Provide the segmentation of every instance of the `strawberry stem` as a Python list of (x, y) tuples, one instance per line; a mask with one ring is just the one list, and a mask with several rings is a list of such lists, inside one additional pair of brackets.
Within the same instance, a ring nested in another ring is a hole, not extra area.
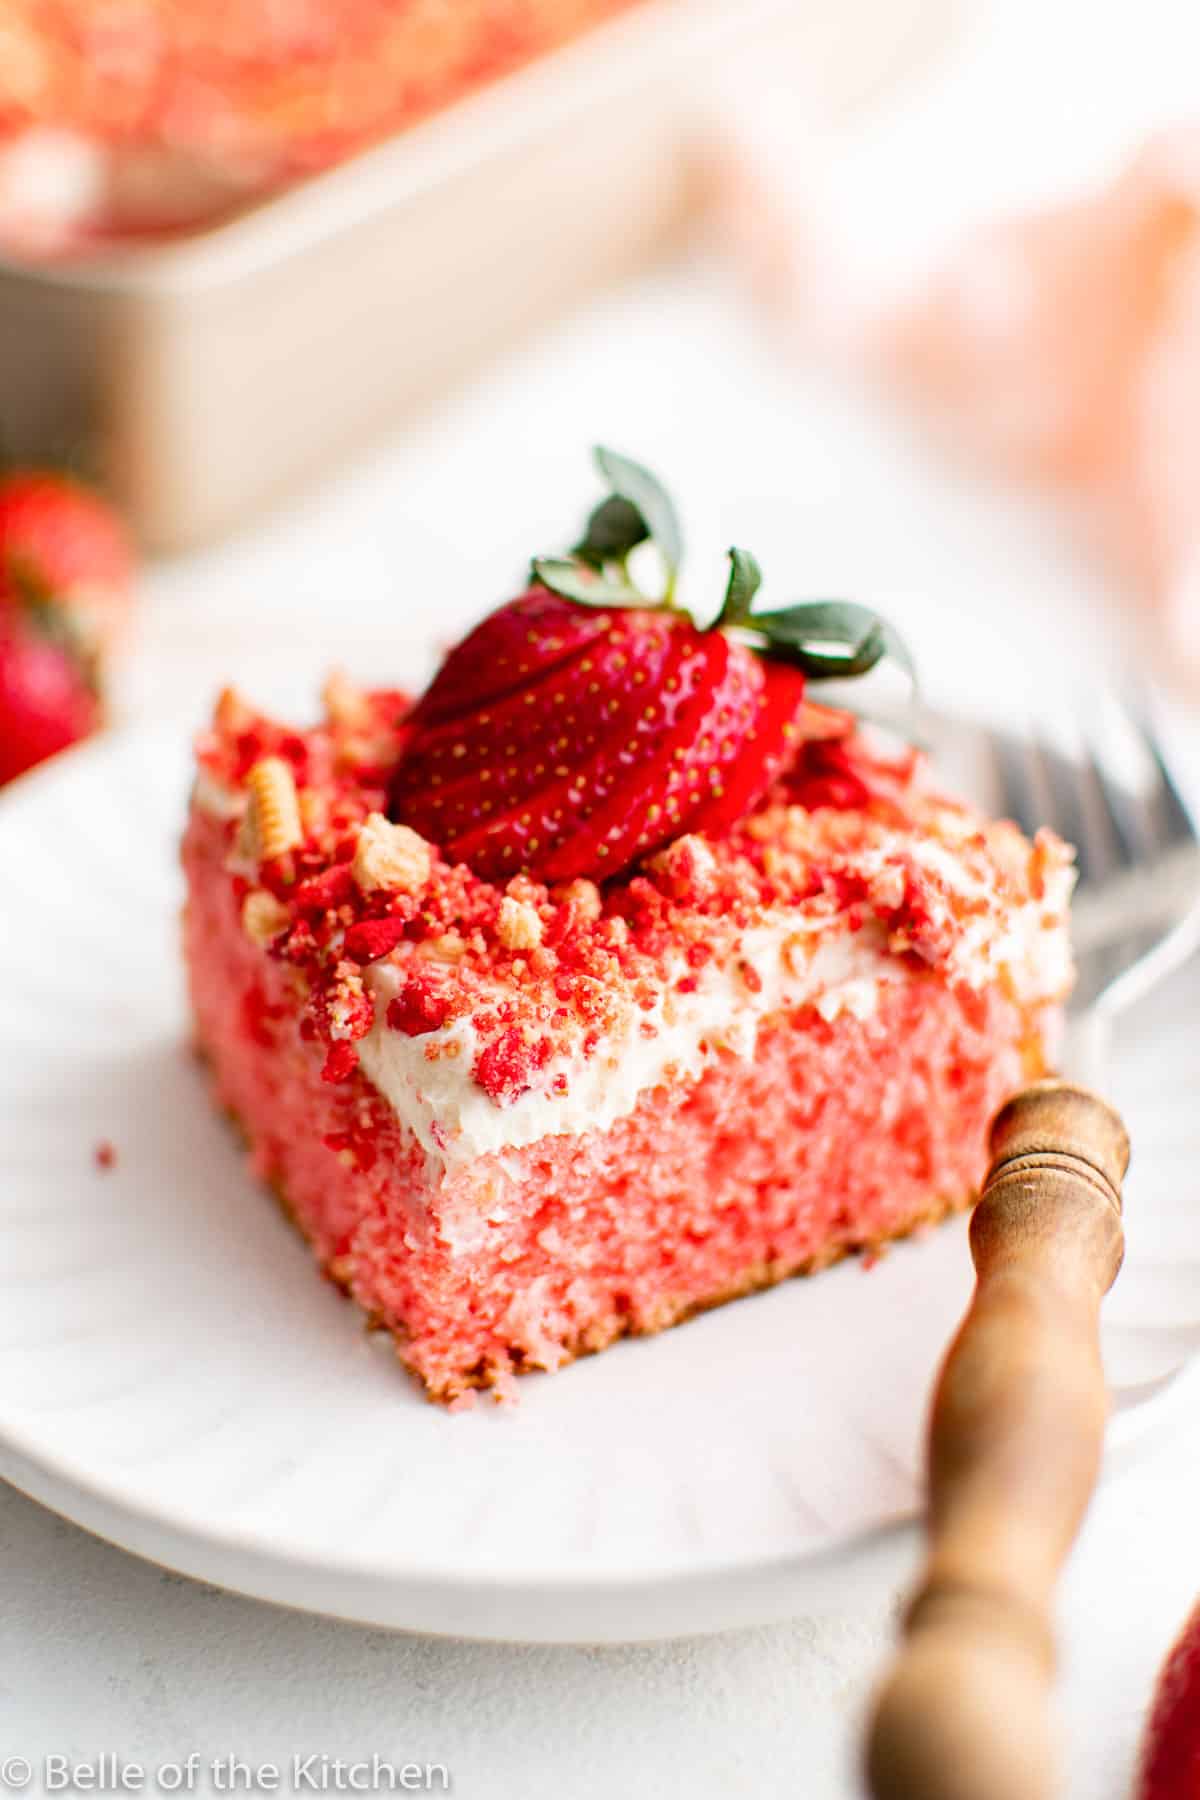
[[(591, 513), (584, 535), (569, 557), (534, 558), (532, 576), (556, 594), (587, 605), (662, 610), (693, 617), (675, 598), (684, 540), (675, 509), (661, 482), (639, 463), (600, 446), (593, 452), (597, 466), (612, 491)], [(752, 649), (799, 667), (810, 680), (845, 679), (864, 675), (886, 657), (899, 664), (916, 691), (917, 679), (912, 657), (896, 630), (867, 607), (845, 600), (814, 601), (756, 613), (752, 608), (764, 577), (751, 552), (736, 546), (729, 550), (730, 572), (722, 606), (710, 629), (734, 630)], [(648, 540), (655, 544), (667, 571), (663, 595), (647, 595), (633, 580), (627, 563), (632, 552)]]
[(728, 552), (731, 566), (725, 598), (715, 623), (719, 626), (748, 624), (754, 598), (761, 586), (763, 577), (757, 561), (751, 553), (735, 546)]

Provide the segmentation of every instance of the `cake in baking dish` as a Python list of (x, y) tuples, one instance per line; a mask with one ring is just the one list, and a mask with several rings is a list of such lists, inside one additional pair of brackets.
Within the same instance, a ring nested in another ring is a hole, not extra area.
[[(304, 730), (275, 722), (227, 692), (202, 740), (184, 852), (188, 883), (185, 937), (198, 1034), (223, 1104), (328, 1274), (396, 1341), (401, 1359), (442, 1402), (672, 1324), (701, 1309), (903, 1235), (971, 1201), (984, 1171), (988, 1120), (1012, 1088), (1041, 1072), (1069, 977), (1070, 852), (1048, 833), (1033, 842), (936, 791), (916, 754), (884, 754), (846, 713), (812, 703), (813, 677), (860, 672), (897, 642), (856, 607), (756, 609), (754, 561), (737, 551), (721, 619), (701, 631), (675, 600), (676, 525), (638, 466), (604, 458), (614, 488), (572, 558), (538, 562), (528, 590), (489, 616), (450, 656), (421, 700), (331, 679), (321, 720)], [(654, 532), (669, 572), (649, 601), (627, 572)]]
[(202, 224), (400, 132), (630, 9), (638, 0), (318, 0), (267, 6), (253, 0), (132, 0), (132, 4), (99, 6), (92, 0), (5, 0), (0, 9), (0, 241), (33, 251), (59, 251), (119, 237)]

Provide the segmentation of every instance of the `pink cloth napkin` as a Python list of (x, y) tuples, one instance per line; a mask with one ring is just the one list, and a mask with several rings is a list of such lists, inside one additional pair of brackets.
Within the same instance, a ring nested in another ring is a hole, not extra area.
[(1200, 220), (1200, 128), (1185, 128), (1152, 139), (1108, 187), (1078, 202), (980, 230), (917, 297), (878, 322), (869, 355), (896, 388), (999, 469), (1095, 499), (1105, 541), (1124, 573), (1160, 607), (1171, 642), (1200, 667)]
[(806, 211), (803, 181), (780, 181), (780, 161), (731, 149), (717, 187), (722, 216), (761, 292), (799, 313), (809, 345), (868, 376), (984, 466), (1088, 503), (1114, 568), (1132, 591), (1154, 604), (1171, 657), (1200, 673), (1200, 128), (1183, 125), (1152, 137), (1111, 183), (1081, 199), (1028, 216), (990, 223), (970, 233), (938, 268), (883, 301), (865, 289), (860, 270), (838, 269), (836, 244), (815, 207)]

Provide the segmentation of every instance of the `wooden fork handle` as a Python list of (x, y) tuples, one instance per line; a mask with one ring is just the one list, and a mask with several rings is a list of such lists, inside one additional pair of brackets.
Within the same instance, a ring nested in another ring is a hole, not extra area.
[(923, 1575), (904, 1619), (904, 1640), (876, 1702), (867, 1748), (867, 1776), (875, 1800), (1045, 1800), (1057, 1791), (1057, 1764), (1048, 1704), (1055, 1657), (1050, 1608), (1055, 1581), (1084, 1513), (1098, 1470), (1107, 1410), (1098, 1334), (1100, 1303), (1119, 1271), (1123, 1253), (1120, 1186), (1130, 1155), (1124, 1124), (1106, 1103), (1085, 1089), (1047, 1080), (1016, 1096), (998, 1115), (992, 1127), (992, 1164), (969, 1230), (977, 1283), (973, 1301), (944, 1364), (935, 1394), (930, 1427), (928, 1553)]

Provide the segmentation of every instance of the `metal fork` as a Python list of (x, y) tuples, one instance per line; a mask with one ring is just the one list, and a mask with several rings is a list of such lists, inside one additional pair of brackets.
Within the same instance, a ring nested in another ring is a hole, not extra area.
[[(1183, 963), (1200, 944), (1200, 843), (1197, 827), (1173, 777), (1143, 700), (1134, 705), (1103, 694), (1094, 704), (1093, 718), (1078, 721), (1076, 754), (1042, 740), (997, 733), (984, 740), (994, 773), (994, 810), (1013, 819), (1027, 835), (1046, 825), (1075, 846), (1079, 879), (1072, 911), (1077, 976), (1069, 1007), (1070, 1028), (1063, 1065), (1082, 1079), (1101, 1080), (1111, 1031), (1119, 1015)], [(1113, 754), (1117, 736), (1124, 740), (1119, 756)]]
[[(1038, 1083), (1006, 1104), (992, 1127), (992, 1165), (970, 1226), (977, 1290), (937, 1382), (930, 1421), (928, 1559), (904, 1621), (904, 1642), (877, 1699), (868, 1739), (867, 1776), (876, 1800), (1049, 1800), (1059, 1785), (1049, 1703), (1054, 1657), (1051, 1612), (1054, 1584), (1095, 1485), (1108, 1407), (1098, 1343), (1100, 1303), (1119, 1270), (1123, 1249), (1120, 1190), (1129, 1144), (1116, 1113), (1090, 1089), (1058, 1081)], [(1074, 915), (1078, 979), (1068, 1018), (1063, 1067), (1091, 1083), (1102, 1083), (1113, 1026), (1123, 1011), (1174, 970), (1200, 945), (1200, 856), (1196, 826), (1172, 778), (1146, 708), (1101, 696), (1078, 725), (1073, 747), (1001, 733), (962, 734), (946, 748), (966, 754), (990, 788), (989, 802), (1029, 833), (1047, 824), (1077, 846), (1079, 880)]]

